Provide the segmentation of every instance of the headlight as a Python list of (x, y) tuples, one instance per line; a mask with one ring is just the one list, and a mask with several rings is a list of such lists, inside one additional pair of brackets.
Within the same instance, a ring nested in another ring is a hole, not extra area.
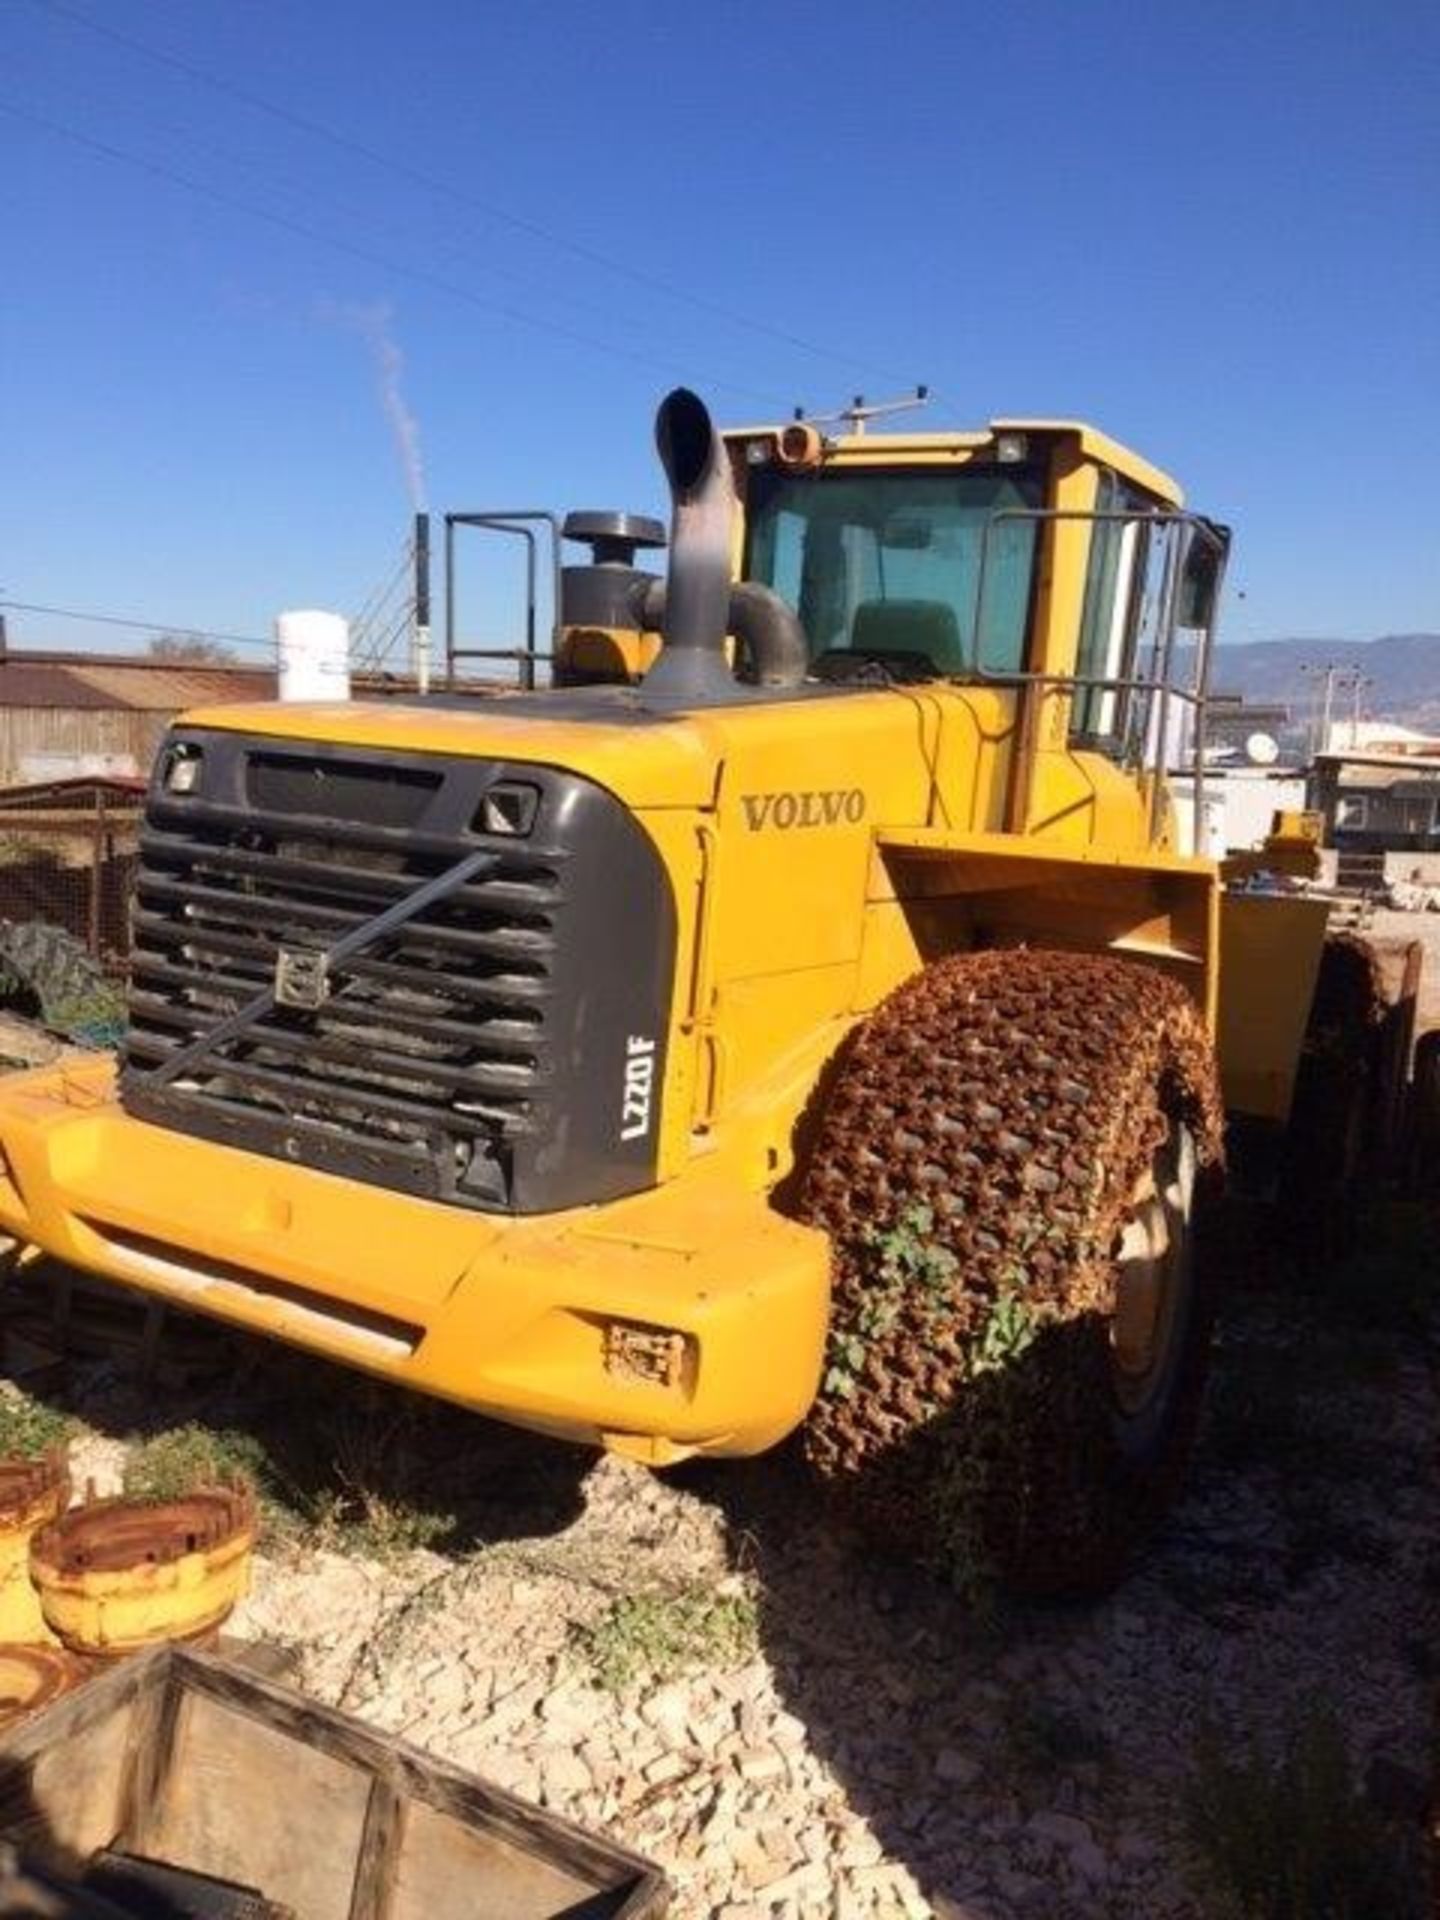
[(191, 794), (198, 788), (203, 764), (200, 748), (190, 745), (182, 745), (172, 748), (168, 753), (162, 777), (164, 791), (177, 794)]
[(540, 795), (537, 788), (521, 782), (502, 782), (492, 787), (483, 795), (473, 823), (473, 830), (481, 833), (523, 838), (531, 832), (538, 809)]

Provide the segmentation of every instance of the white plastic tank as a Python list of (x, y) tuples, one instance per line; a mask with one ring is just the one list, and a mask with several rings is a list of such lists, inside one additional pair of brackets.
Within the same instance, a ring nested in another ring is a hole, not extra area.
[(290, 702), (348, 700), (350, 692), (349, 623), (342, 615), (314, 609), (281, 612), (274, 621), (278, 651), (279, 699)]

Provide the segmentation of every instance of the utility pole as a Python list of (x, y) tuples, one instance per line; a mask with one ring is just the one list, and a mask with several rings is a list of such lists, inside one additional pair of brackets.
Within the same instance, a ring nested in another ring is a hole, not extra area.
[(1324, 752), (1329, 750), (1333, 713), (1335, 685), (1339, 669), (1333, 662), (1325, 667), (1323, 682), (1323, 701), (1319, 751)]
[(412, 545), (413, 565), (412, 669), (418, 695), (429, 694), (431, 681), (430, 522), (428, 512), (415, 513)]
[(1314, 677), (1314, 689), (1308, 733), (1308, 757), (1313, 761), (1317, 754), (1326, 749), (1331, 718), (1335, 675), (1339, 670), (1334, 663), (1321, 664), (1301, 662), (1299, 670), (1301, 674)]
[(1374, 683), (1372, 678), (1364, 677), (1357, 668), (1351, 681), (1352, 709), (1350, 744), (1353, 751), (1360, 743), (1359, 732), (1361, 720), (1361, 710), (1362, 690), (1370, 688)]

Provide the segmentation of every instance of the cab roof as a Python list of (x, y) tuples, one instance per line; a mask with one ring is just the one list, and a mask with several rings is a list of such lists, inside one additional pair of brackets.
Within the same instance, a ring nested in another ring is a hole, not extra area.
[[(993, 420), (983, 429), (923, 432), (845, 434), (824, 438), (825, 460), (843, 464), (881, 465), (889, 461), (918, 465), (946, 454), (965, 459), (994, 444), (1001, 434), (1020, 433), (1052, 440), (1072, 439), (1083, 457), (1111, 470), (1171, 507), (1183, 505), (1184, 490), (1171, 476), (1104, 432), (1078, 420), (1005, 416)], [(788, 423), (726, 429), (724, 438), (731, 443), (778, 435)]]

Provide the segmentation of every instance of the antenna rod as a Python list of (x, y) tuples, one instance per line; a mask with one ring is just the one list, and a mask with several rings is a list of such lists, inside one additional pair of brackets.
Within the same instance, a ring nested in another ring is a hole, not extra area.
[(913, 395), (877, 402), (867, 402), (863, 394), (856, 394), (849, 406), (829, 414), (808, 416), (804, 407), (797, 406), (792, 416), (798, 421), (809, 419), (812, 425), (823, 426), (843, 421), (856, 436), (864, 436), (869, 421), (926, 406), (930, 398), (929, 386), (923, 383), (916, 386)]

